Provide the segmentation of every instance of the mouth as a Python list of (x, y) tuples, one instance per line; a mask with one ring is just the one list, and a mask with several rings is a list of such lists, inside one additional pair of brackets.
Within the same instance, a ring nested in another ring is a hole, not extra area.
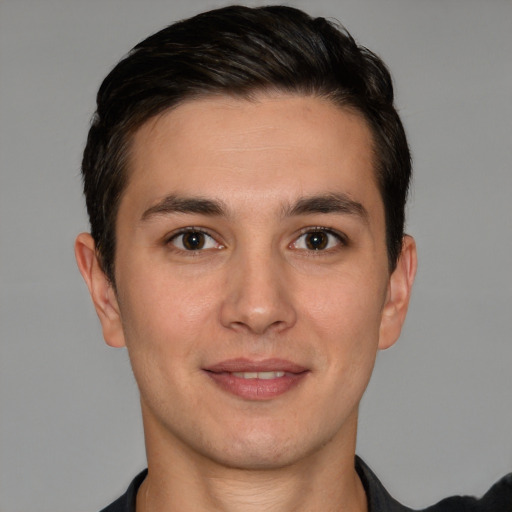
[(283, 371), (268, 371), (264, 372), (232, 372), (232, 376), (245, 379), (258, 379), (269, 380), (283, 377), (286, 373)]
[(309, 372), (307, 368), (287, 360), (271, 359), (260, 361), (255, 361), (244, 359), (232, 359), (204, 368), (206, 374), (221, 390), (246, 400), (256, 401), (269, 400), (287, 393), (300, 384)]

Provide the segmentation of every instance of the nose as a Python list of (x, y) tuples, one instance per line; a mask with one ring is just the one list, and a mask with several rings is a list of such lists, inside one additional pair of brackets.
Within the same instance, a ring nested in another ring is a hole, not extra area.
[(282, 332), (296, 323), (296, 311), (293, 305), (292, 296), (292, 287), (283, 263), (270, 255), (260, 255), (241, 254), (232, 261), (226, 279), (226, 285), (224, 298), (221, 308), (221, 322), (223, 326), (237, 331), (251, 333), (257, 335)]

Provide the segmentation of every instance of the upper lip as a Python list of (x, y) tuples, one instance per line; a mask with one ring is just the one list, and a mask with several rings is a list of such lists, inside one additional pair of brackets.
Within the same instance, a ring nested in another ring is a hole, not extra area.
[(282, 359), (275, 358), (262, 360), (252, 360), (244, 358), (237, 358), (219, 362), (204, 368), (204, 370), (216, 373), (229, 372), (227, 373), (238, 372), (262, 372), (283, 371), (289, 373), (301, 373), (307, 371), (307, 368), (291, 361)]

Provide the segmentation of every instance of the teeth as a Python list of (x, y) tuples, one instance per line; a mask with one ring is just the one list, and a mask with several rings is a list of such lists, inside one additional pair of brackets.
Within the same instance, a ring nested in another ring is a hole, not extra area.
[(269, 372), (232, 372), (232, 375), (239, 378), (250, 379), (261, 379), (266, 380), (278, 378), (283, 377), (286, 373), (283, 371), (271, 371)]
[(254, 379), (258, 378), (258, 373), (256, 372), (233, 372), (233, 375), (236, 377), (247, 379)]

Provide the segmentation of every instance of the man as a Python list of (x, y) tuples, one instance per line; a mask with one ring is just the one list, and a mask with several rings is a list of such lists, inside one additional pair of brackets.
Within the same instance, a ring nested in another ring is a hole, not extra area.
[[(142, 42), (108, 74), (98, 93), (98, 104), (83, 158), (84, 187), (92, 234), (81, 234), (76, 241), (76, 257), (98, 313), (108, 345), (127, 348), (140, 393), (149, 469), (134, 480), (127, 493), (105, 511), (239, 510), (312, 511), (408, 511), (389, 496), (370, 469), (355, 454), (358, 406), (371, 374), (377, 351), (391, 346), (397, 339), (405, 318), (417, 263), (414, 239), (404, 234), (404, 210), (410, 176), (410, 158), (405, 132), (393, 105), (392, 82), (385, 66), (372, 52), (357, 46), (349, 34), (321, 18), (313, 19), (297, 9), (228, 7), (172, 25)], [(450, 498), (430, 510), (512, 510), (512, 477), (500, 481), (480, 502), (469, 498)]]

